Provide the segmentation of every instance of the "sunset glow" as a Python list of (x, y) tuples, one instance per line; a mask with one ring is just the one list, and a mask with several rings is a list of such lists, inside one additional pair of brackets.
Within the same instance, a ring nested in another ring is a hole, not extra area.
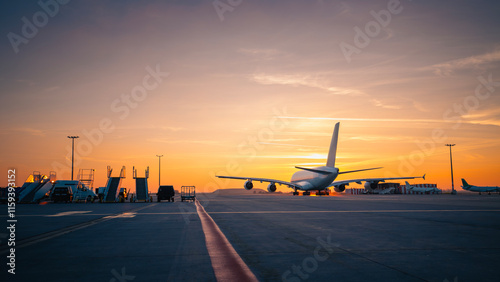
[[(75, 177), (80, 169), (96, 169), (95, 187), (106, 186), (106, 166), (111, 165), (116, 176), (123, 165), (128, 169), (123, 187), (135, 189), (132, 167), (143, 177), (146, 167), (150, 168), (149, 190), (156, 192), (158, 185), (158, 154), (162, 155), (161, 180), (163, 185), (195, 185), (200, 192), (226, 188), (243, 188), (243, 182), (214, 178), (220, 175), (264, 177), (288, 181), (298, 166), (324, 166), (334, 125), (341, 122), (336, 166), (342, 171), (378, 167), (384, 169), (341, 175), (336, 180), (366, 177), (427, 176), (424, 183), (435, 183), (444, 190), (451, 189), (449, 143), (453, 143), (454, 187), (460, 191), (460, 177), (475, 185), (500, 185), (500, 62), (499, 3), (487, 0), (485, 5), (464, 1), (274, 1), (244, 1), (221, 14), (211, 1), (185, 1), (71, 1), (64, 5), (26, 42), (13, 44), (8, 34), (23, 36), (23, 16), (32, 21), (34, 13), (44, 10), (34, 1), (2, 3), (2, 33), (1, 110), (0, 186), (7, 186), (7, 169), (16, 169), (16, 183), (19, 187), (34, 170), (46, 175), (56, 170), (58, 179), (69, 179), (71, 175), (71, 134), (80, 136), (75, 142)], [(358, 29), (365, 33), (369, 23), (378, 24), (379, 29), (368, 30), (368, 42), (356, 45)], [(375, 15), (387, 15), (380, 11), (390, 11), (390, 19), (379, 24)], [(357, 50), (346, 56), (345, 43)], [(256, 188), (265, 188), (267, 184), (254, 183)], [(289, 188), (278, 186), (278, 191), (289, 192)]]

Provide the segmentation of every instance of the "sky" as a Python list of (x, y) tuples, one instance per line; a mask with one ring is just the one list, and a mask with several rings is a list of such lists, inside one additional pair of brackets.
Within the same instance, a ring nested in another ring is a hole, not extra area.
[[(122, 166), (127, 166), (123, 186), (134, 189), (133, 166), (142, 177), (149, 166), (149, 188), (154, 192), (158, 186), (158, 161), (161, 154), (161, 181), (163, 185), (195, 185), (199, 191), (244, 187), (242, 181), (215, 179), (216, 174), (289, 180), (297, 165), (314, 167), (325, 164), (334, 123), (341, 123), (336, 166), (342, 171), (382, 166), (380, 170), (340, 175), (337, 180), (366, 177), (417, 176), (427, 174), (426, 180), (417, 180), (411, 183), (435, 183), (444, 190), (451, 188), (449, 144), (453, 144), (454, 186), (460, 187), (460, 177), (475, 185), (500, 185), (500, 17), (500, 3), (496, 1), (386, 1), (251, 1), (247, 0), (185, 1), (93, 1), (44, 0), (40, 1), (3, 1), (1, 12), (0, 118), (0, 186), (7, 186), (8, 169), (15, 169), (16, 184), (20, 186), (33, 170), (46, 174), (56, 170), (58, 179), (69, 179), (71, 172), (71, 141), (67, 136), (81, 136), (75, 142), (75, 177), (80, 169), (95, 169), (95, 187), (105, 186), (108, 165), (117, 177)], [(266, 184), (255, 183), (255, 187), (266, 188)]]

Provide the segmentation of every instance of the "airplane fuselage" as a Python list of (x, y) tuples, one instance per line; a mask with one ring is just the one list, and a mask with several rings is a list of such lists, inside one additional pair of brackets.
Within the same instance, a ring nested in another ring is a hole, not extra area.
[(474, 192), (496, 192), (500, 191), (500, 187), (496, 187), (492, 186), (488, 187), (489, 186), (471, 186), (467, 187), (463, 187), (464, 190), (466, 190)]
[(436, 188), (425, 188), (415, 187), (408, 190), (410, 191), (419, 192), (424, 192), (422, 193), (429, 192), (440, 192), (440, 190)]
[(301, 190), (307, 191), (312, 190), (324, 190), (335, 180), (338, 175), (338, 169), (325, 166), (313, 168), (317, 170), (330, 171), (330, 173), (326, 174), (313, 172), (309, 171), (298, 171), (292, 175), (291, 183), (293, 183), (302, 186)]

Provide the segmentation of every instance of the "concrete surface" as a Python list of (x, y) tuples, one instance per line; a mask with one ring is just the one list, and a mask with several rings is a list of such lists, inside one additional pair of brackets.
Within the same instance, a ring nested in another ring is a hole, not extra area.
[[(497, 267), (500, 262), (500, 195), (360, 195), (320, 197), (294, 197), (287, 195), (242, 195), (199, 194), (198, 199), (257, 278), (264, 281), (498, 281)], [(2, 266), (1, 281), (91, 281), (216, 281), (205, 243), (205, 238), (194, 203), (176, 203), (70, 204), (16, 205), (16, 276), (7, 273), (6, 258), (8, 254), (5, 227), (0, 231)], [(7, 205), (0, 205), (4, 210), (1, 219), (5, 226)]]

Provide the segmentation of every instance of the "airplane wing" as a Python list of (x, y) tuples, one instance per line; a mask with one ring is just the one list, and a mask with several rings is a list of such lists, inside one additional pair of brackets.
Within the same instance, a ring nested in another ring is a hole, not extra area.
[(266, 182), (273, 183), (281, 185), (285, 185), (291, 188), (295, 188), (302, 189), (302, 186), (297, 184), (285, 181), (278, 180), (272, 179), (262, 178), (244, 177), (224, 176), (217, 176), (215, 177), (229, 179), (246, 180), (251, 181)]
[(385, 178), (365, 178), (357, 179), (343, 180), (335, 181), (328, 187), (331, 187), (341, 185), (346, 185), (350, 183), (354, 183), (361, 184), (361, 182), (384, 182), (387, 180), (393, 180), (410, 179), (423, 178), (425, 181), (425, 173), (423, 176), (419, 177), (405, 177)]

